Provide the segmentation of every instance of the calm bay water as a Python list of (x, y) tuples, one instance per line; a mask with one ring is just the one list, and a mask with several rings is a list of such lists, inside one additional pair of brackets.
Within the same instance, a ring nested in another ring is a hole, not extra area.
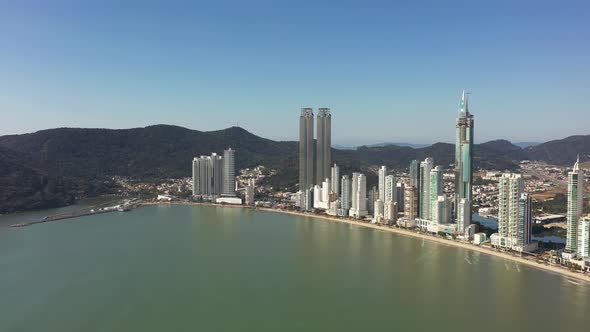
[(348, 331), (398, 330), (507, 331), (587, 331), (590, 323), (590, 285), (479, 253), (356, 226), (260, 211), (200, 206), (149, 206), (125, 213), (111, 213), (20, 228), (5, 227), (20, 216), (1, 216), (0, 222), (0, 331)]

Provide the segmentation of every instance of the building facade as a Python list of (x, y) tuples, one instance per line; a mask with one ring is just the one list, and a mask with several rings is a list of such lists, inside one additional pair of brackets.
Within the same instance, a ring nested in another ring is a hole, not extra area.
[(340, 184), (341, 186), (340, 180), (341, 182), (340, 173), (340, 168), (335, 164), (334, 164), (331, 169), (331, 175), (330, 180), (331, 178), (331, 188), (333, 193), (335, 193), (336, 197), (340, 197)]
[(438, 212), (439, 198), (443, 193), (443, 170), (441, 166), (437, 166), (430, 171), (429, 180), (430, 181), (429, 186), (429, 199), (428, 197), (430, 203), (429, 212), (430, 213), (428, 217), (421, 217), (424, 219), (428, 219), (434, 221), (438, 218)]
[(330, 178), (331, 152), (331, 114), (329, 108), (319, 108), (317, 116), (317, 141), (316, 152), (317, 156), (316, 173), (316, 184), (321, 184), (326, 178)]
[(235, 157), (235, 150), (230, 149), (224, 150), (223, 159), (223, 178), (222, 195), (227, 196), (235, 196), (236, 179), (235, 162), (236, 162)]
[(423, 219), (430, 219), (430, 204), (431, 206), (430, 197), (430, 173), (433, 167), (433, 159), (429, 157), (420, 163), (420, 186), (419, 203), (420, 207), (419, 212), (419, 217)]
[(313, 134), (314, 130), (313, 126), (314, 116), (312, 108), (303, 108), (300, 115), (299, 132), (299, 190), (303, 192), (307, 189), (311, 188), (313, 184), (314, 174), (314, 136)]
[(580, 170), (579, 163), (579, 156), (572, 171), (568, 173), (567, 213), (567, 234), (565, 251), (571, 254), (577, 253), (579, 240), (578, 237), (579, 219), (582, 213), (583, 207), (584, 183), (584, 173)]
[[(474, 131), (474, 120), (473, 115), (469, 113), (468, 104), (468, 98), (464, 90), (459, 105), (459, 113), (456, 122), (455, 160), (454, 166), (455, 184), (455, 192), (454, 205), (457, 212), (460, 199), (466, 199), (471, 205), (472, 199), (473, 153)], [(469, 225), (471, 222), (471, 215), (469, 215)]]
[(352, 180), (352, 189), (351, 193), (352, 198), (351, 207), (349, 214), (351, 217), (360, 218), (365, 216), (368, 214), (367, 207), (366, 182), (366, 178), (364, 174), (358, 173), (353, 173)]
[(404, 219), (409, 220), (413, 220), (417, 218), (418, 206), (418, 195), (417, 191), (415, 187), (410, 185), (411, 186), (405, 186), (404, 201)]

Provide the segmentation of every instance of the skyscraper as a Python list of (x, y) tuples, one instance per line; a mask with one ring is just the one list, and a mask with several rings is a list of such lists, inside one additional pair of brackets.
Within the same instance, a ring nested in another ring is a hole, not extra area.
[(434, 201), (431, 205), (431, 216), (430, 220), (436, 224), (445, 224), (449, 223), (450, 219), (450, 215), (451, 207), (450, 209), (451, 201), (444, 195), (438, 195)]
[(352, 183), (350, 178), (348, 175), (344, 175), (343, 177), (342, 175), (341, 186), (341, 209), (343, 209), (347, 211), (351, 208), (352, 194)]
[(350, 212), (351, 217), (359, 218), (368, 215), (367, 206), (366, 183), (366, 178), (364, 174), (358, 173), (353, 173), (352, 180), (352, 202)]
[[(468, 98), (464, 90), (463, 92), (459, 106), (459, 113), (456, 122), (455, 162), (454, 166), (455, 182), (455, 195), (454, 204), (456, 212), (461, 199), (466, 198), (471, 205), (472, 199), (472, 177), (473, 173), (472, 164), (473, 156), (474, 120), (473, 115), (469, 113), (468, 106)], [(471, 223), (471, 214), (468, 223), (466, 227)]]
[(462, 198), (459, 203), (456, 209), (457, 231), (462, 234), (468, 226), (469, 228), (469, 222), (471, 214), (471, 205), (467, 198)]
[(224, 150), (223, 159), (223, 180), (222, 195), (229, 196), (235, 196), (235, 188), (236, 184), (235, 175), (235, 150), (230, 149)]
[(440, 203), (439, 202), (439, 196), (443, 195), (443, 170), (441, 166), (437, 166), (430, 171), (430, 177), (429, 175), (430, 185), (429, 183), (430, 189), (429, 197), (430, 205), (430, 215), (426, 218), (422, 217), (423, 219), (427, 219), (435, 221), (435, 216), (437, 207)]
[(222, 190), (223, 174), (223, 158), (215, 153), (212, 153), (211, 156), (205, 156), (195, 157), (193, 160), (193, 195), (209, 197), (220, 195)]
[(212, 153), (211, 157), (212, 169), (212, 178), (213, 176), (212, 185), (212, 191), (211, 195), (216, 196), (220, 195), (222, 193), (223, 183), (223, 157), (216, 153)]
[(321, 184), (325, 179), (330, 177), (331, 153), (331, 116), (329, 108), (319, 108), (317, 116), (317, 150), (316, 184)]
[(413, 220), (417, 217), (418, 203), (418, 195), (415, 187), (410, 185), (405, 187), (404, 200), (404, 218), (407, 220)]
[(518, 203), (518, 210), (519, 216), (518, 223), (516, 229), (516, 245), (522, 246), (531, 243), (532, 237), (532, 213), (531, 209), (532, 205), (532, 197), (526, 193), (521, 193)]
[(565, 251), (575, 255), (578, 250), (578, 244), (579, 240), (578, 237), (579, 219), (582, 213), (583, 207), (584, 183), (584, 174), (579, 167), (579, 157), (578, 157), (572, 171), (568, 173), (567, 216), (567, 234)]
[(314, 166), (314, 139), (313, 130), (314, 132), (313, 123), (313, 110), (310, 108), (303, 108), (300, 115), (299, 132), (299, 190), (303, 192), (307, 189), (309, 189), (313, 186)]
[(410, 185), (416, 187), (414, 188), (418, 188), (419, 184), (419, 162), (416, 160), (412, 160), (409, 167), (409, 183)]
[(524, 183), (521, 174), (505, 173), (500, 178), (499, 183), (498, 206), (498, 234), (502, 237), (516, 238), (519, 218), (519, 200), (524, 189)]
[(254, 179), (249, 179), (247, 185), (245, 189), (245, 204), (248, 205), (254, 205), (255, 203), (255, 184)]
[(341, 180), (340, 175), (340, 171), (339, 167), (335, 164), (334, 164), (331, 169), (331, 186), (332, 192), (334, 192), (338, 198), (340, 195), (340, 182)]
[(392, 201), (395, 202), (397, 198), (397, 185), (396, 180), (394, 175), (389, 175), (385, 177), (385, 184), (384, 197), (383, 201), (386, 202)]
[(590, 216), (580, 218), (579, 222), (578, 239), (579, 237), (578, 244), (578, 255), (582, 258), (586, 258), (590, 257)]
[(524, 187), (524, 183), (521, 174), (506, 173), (501, 176), (499, 183), (498, 206), (498, 233), (492, 234), (491, 239), (492, 245), (500, 247), (504, 247), (519, 251), (525, 251), (532, 250), (536, 245), (531, 241), (532, 225), (531, 198), (529, 194), (523, 193)]
[(430, 173), (432, 169), (433, 165), (433, 159), (429, 157), (420, 163), (420, 186), (419, 203), (420, 207), (419, 212), (419, 217), (423, 219), (430, 219)]
[(396, 186), (396, 193), (397, 207), (398, 211), (403, 211), (404, 209), (404, 201), (405, 191), (405, 187), (404, 183), (398, 182)]
[(387, 167), (382, 165), (379, 169), (378, 174), (378, 198), (382, 200), (383, 201), (385, 201), (385, 178), (387, 175)]

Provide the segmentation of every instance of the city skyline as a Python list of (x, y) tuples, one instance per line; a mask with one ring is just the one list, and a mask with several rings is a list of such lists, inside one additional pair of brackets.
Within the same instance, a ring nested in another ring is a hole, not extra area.
[[(281, 5), (256, 2), (248, 5), (194, 4), (185, 6), (156, 4), (142, 6), (77, 3), (66, 1), (48, 3), (4, 2), (0, 8), (4, 44), (0, 60), (2, 98), (0, 105), (9, 121), (1, 122), (0, 134), (24, 133), (55, 127), (127, 128), (164, 123), (207, 131), (225, 128), (238, 123), (258, 135), (277, 140), (296, 140), (294, 123), (278, 126), (292, 110), (309, 105), (330, 105), (338, 120), (333, 123), (334, 144), (359, 145), (392, 141), (417, 143), (452, 142), (454, 137), (440, 123), (455, 115), (457, 92), (464, 88), (472, 92), (479, 125), (476, 143), (503, 138), (513, 141), (545, 141), (588, 132), (582, 121), (556, 127), (551, 119), (557, 109), (564, 117), (575, 118), (583, 116), (590, 106), (588, 48), (587, 2), (563, 4), (531, 2), (482, 4), (461, 1), (451, 4), (401, 4), (379, 3), (355, 5), (349, 3), (327, 4), (301, 2), (296, 5)], [(409, 123), (417, 114), (422, 118), (423, 131), (419, 133), (406, 126), (397, 126), (395, 132), (388, 130), (389, 123)], [(357, 131), (359, 113), (365, 118), (386, 120), (361, 123), (373, 131)], [(532, 126), (518, 126), (524, 120), (532, 120)], [(509, 117), (515, 120), (508, 123), (502, 120)]]

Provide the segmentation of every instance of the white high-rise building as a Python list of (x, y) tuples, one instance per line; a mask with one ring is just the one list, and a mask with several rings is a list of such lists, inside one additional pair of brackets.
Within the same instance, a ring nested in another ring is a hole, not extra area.
[(335, 164), (334, 164), (331, 169), (331, 186), (332, 192), (334, 192), (336, 196), (336, 197), (340, 197), (341, 192), (340, 189), (340, 180), (341, 182), (340, 173), (340, 167)]
[(580, 170), (579, 163), (579, 156), (572, 171), (568, 173), (568, 192), (567, 196), (568, 200), (567, 205), (567, 234), (565, 251), (573, 256), (578, 252), (578, 244), (579, 240), (578, 237), (579, 219), (582, 213), (583, 207), (584, 183), (584, 173)]
[(432, 204), (431, 217), (431, 221), (436, 224), (448, 224), (450, 221), (451, 205), (451, 201), (445, 195), (441, 195), (436, 198), (435, 204)]
[(524, 183), (521, 174), (506, 173), (501, 176), (499, 181), (498, 208), (498, 233), (491, 235), (491, 241), (494, 246), (510, 248), (514, 250), (523, 251), (532, 250), (533, 246), (531, 239), (532, 224), (531, 203), (531, 198), (528, 194), (524, 193)]
[(456, 214), (457, 220), (457, 229), (460, 233), (464, 232), (467, 227), (469, 227), (470, 218), (471, 212), (471, 208), (470, 210), (471, 205), (468, 199), (466, 198), (462, 198), (459, 203)]
[(230, 149), (224, 150), (223, 159), (223, 178), (222, 195), (227, 196), (235, 196), (236, 179), (235, 168), (235, 150)]
[(397, 219), (397, 214), (398, 210), (397, 206), (397, 202), (392, 201), (388, 201), (384, 203), (384, 207), (383, 216), (384, 220), (389, 223), (394, 223)]
[(255, 203), (255, 183), (254, 179), (248, 179), (248, 184), (245, 189), (245, 204), (248, 205), (254, 205)]
[(384, 217), (384, 203), (381, 199), (377, 199), (374, 203), (374, 207), (373, 220), (374, 223), (381, 223)]
[(384, 199), (382, 199), (384, 202), (393, 201), (395, 202), (397, 198), (397, 185), (396, 180), (394, 175), (389, 175), (385, 177), (385, 182)]
[(330, 179), (325, 179), (322, 183), (321, 187), (317, 185), (314, 186), (314, 209), (321, 209), (325, 210), (329, 209), (330, 185)]
[(352, 206), (349, 214), (351, 217), (360, 218), (365, 216), (368, 214), (367, 207), (366, 182), (366, 178), (364, 174), (358, 173), (353, 173), (352, 182)]
[(590, 216), (580, 218), (579, 224), (578, 237), (578, 255), (582, 258), (586, 258), (590, 257)]
[(435, 222), (435, 219), (440, 218), (435, 210), (438, 208), (440, 195), (443, 195), (443, 170), (441, 166), (437, 166), (430, 171), (430, 177), (429, 175), (430, 183), (430, 188), (429, 196), (430, 206), (429, 210), (430, 214), (428, 218), (422, 217), (424, 219), (428, 219)]
[(378, 174), (378, 198), (382, 200), (383, 201), (385, 201), (385, 179), (387, 175), (387, 167), (382, 165), (379, 169)]
[(518, 202), (524, 189), (524, 183), (521, 174), (506, 173), (501, 176), (499, 181), (498, 208), (498, 234), (503, 237), (507, 237), (516, 238), (516, 232), (519, 216), (518, 209)]
[(433, 159), (429, 157), (420, 163), (420, 187), (419, 203), (420, 201), (419, 217), (423, 219), (430, 219), (430, 173), (433, 167)]

